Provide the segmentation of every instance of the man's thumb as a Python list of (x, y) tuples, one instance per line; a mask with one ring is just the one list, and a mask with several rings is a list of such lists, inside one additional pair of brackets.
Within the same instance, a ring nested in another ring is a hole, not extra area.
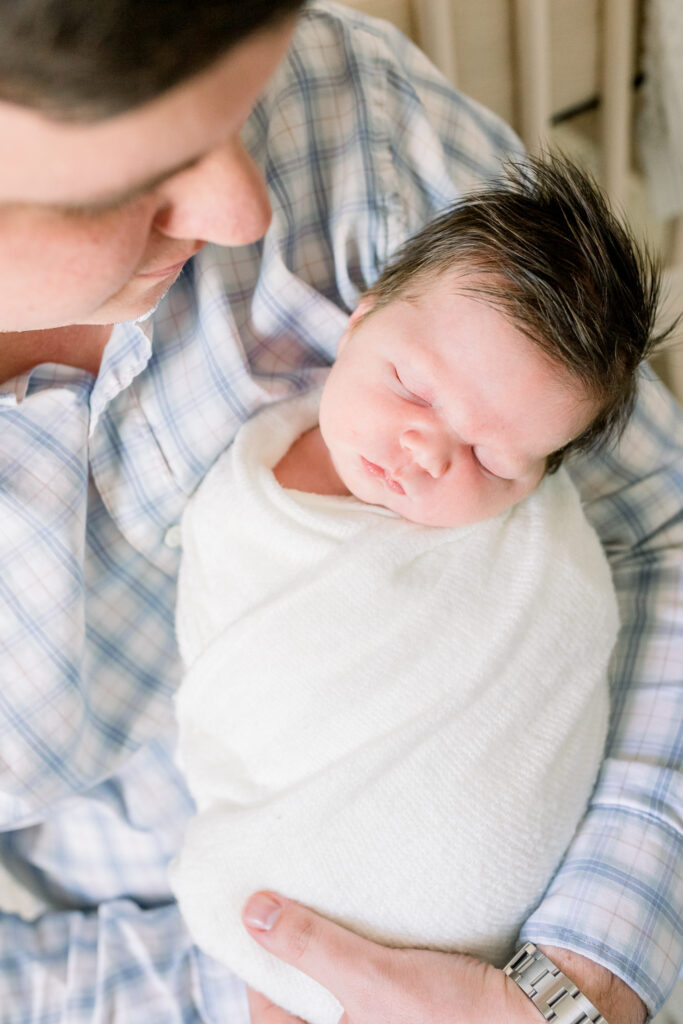
[(360, 989), (367, 990), (368, 974), (375, 974), (379, 986), (383, 956), (386, 952), (382, 947), (360, 937), (295, 902), (269, 892), (259, 892), (250, 897), (242, 912), (243, 923), (254, 939), (271, 953), (315, 979), (335, 995), (345, 1008), (355, 1003)]

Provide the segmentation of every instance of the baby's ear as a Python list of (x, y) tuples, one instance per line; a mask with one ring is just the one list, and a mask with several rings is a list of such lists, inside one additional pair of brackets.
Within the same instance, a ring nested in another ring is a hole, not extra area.
[(370, 295), (364, 295), (361, 299), (358, 305), (352, 313), (349, 320), (349, 327), (353, 327), (362, 317), (372, 309), (375, 303), (375, 297)]
[(374, 298), (370, 296), (364, 296), (350, 316), (348, 324), (346, 329), (339, 340), (337, 348), (337, 357), (345, 346), (355, 326), (363, 316), (371, 310), (374, 304)]

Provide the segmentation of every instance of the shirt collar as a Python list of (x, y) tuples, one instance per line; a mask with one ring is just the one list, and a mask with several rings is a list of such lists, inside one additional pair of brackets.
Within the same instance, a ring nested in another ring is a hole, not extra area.
[[(91, 406), (95, 421), (106, 404), (130, 383), (146, 366), (150, 358), (153, 333), (153, 322), (150, 313), (138, 320), (115, 325), (103, 353), (100, 369), (93, 383)], [(48, 365), (54, 366), (57, 385), (60, 377), (71, 378), (75, 372), (87, 376), (86, 372), (50, 364), (40, 364), (32, 369), (0, 383), (0, 405), (20, 405), (26, 397), (33, 374)]]
[(0, 383), (0, 404), (19, 404), (24, 400), (29, 382), (31, 371), (27, 371), (7, 381)]
[(92, 434), (102, 413), (108, 404), (129, 385), (147, 366), (152, 354), (153, 320), (148, 317), (140, 320), (122, 323), (115, 325), (103, 353), (99, 373), (94, 383), (90, 399), (90, 434)]

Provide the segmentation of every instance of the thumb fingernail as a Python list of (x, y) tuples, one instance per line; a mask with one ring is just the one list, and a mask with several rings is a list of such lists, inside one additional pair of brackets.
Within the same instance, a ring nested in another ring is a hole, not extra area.
[(282, 909), (281, 903), (269, 895), (258, 893), (248, 899), (243, 911), (243, 919), (246, 924), (263, 931), (271, 930), (279, 917)]

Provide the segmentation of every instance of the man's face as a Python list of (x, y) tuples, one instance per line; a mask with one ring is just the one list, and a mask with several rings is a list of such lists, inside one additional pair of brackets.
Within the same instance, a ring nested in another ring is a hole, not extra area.
[(104, 324), (138, 317), (153, 307), (179, 274), (182, 265), (206, 240), (226, 245), (246, 244), (262, 236), (270, 221), (270, 207), (263, 182), (240, 143), (239, 133), (254, 103), (287, 49), (294, 22), (252, 35), (205, 72), (134, 111), (93, 124), (58, 123), (28, 109), (0, 102), (0, 331), (18, 331), (77, 323)]
[(460, 290), (452, 275), (444, 275), (423, 289), (416, 300), (396, 300), (361, 320), (355, 314), (324, 388), (320, 409), (320, 429), (338, 475), (346, 488), (363, 502), (385, 506), (412, 521), (435, 526), (459, 526), (486, 519), (517, 503), (534, 489), (545, 474), (546, 458), (584, 430), (595, 416), (595, 405), (584, 398), (565, 370), (555, 365), (496, 310)]

